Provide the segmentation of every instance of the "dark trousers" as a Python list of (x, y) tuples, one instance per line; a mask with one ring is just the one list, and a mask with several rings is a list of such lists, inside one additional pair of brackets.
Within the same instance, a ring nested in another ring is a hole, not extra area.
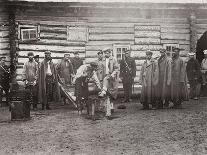
[[(7, 88), (4, 88), (0, 89), (0, 105), (2, 103), (3, 95), (3, 90), (5, 92), (6, 104), (7, 106), (9, 103), (9, 89)], [(8, 85), (8, 87), (9, 87), (9, 86)]]
[(29, 86), (26, 86), (25, 90), (26, 88), (29, 92), (27, 98), (30, 102), (31, 105), (32, 103), (33, 107), (33, 108), (37, 108), (37, 99), (36, 86), (31, 85), (27, 85)]
[(200, 96), (200, 92), (201, 84), (199, 82), (195, 81), (191, 81), (189, 82), (190, 84), (190, 98), (199, 97)]
[(130, 77), (124, 77), (122, 81), (123, 83), (124, 95), (126, 100), (129, 100), (131, 98), (132, 94), (132, 87), (133, 83), (132, 76), (131, 78), (129, 74), (128, 76)]
[(44, 100), (44, 102), (42, 106), (46, 106), (47, 109), (49, 106), (49, 102), (52, 101), (53, 95), (53, 82), (54, 84), (53, 80), (53, 76), (46, 76), (45, 83), (46, 81), (46, 96)]

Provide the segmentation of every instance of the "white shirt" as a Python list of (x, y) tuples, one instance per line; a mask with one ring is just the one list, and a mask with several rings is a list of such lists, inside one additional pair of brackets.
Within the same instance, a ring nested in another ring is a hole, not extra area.
[(46, 74), (48, 75), (52, 75), (51, 66), (50, 68), (50, 64), (51, 63), (47, 62), (48, 65)]
[(108, 74), (109, 74), (109, 58), (107, 58), (105, 59), (106, 65), (105, 63), (106, 69), (105, 73)]

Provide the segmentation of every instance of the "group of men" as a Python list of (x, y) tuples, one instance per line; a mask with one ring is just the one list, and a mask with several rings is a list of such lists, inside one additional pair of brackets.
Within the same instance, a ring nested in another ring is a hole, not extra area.
[(34, 56), (34, 52), (29, 52), (28, 54), (28, 58), (29, 60), (24, 64), (23, 68), (22, 79), (25, 83), (25, 88), (30, 90), (32, 94), (32, 99), (33, 109), (36, 110), (37, 108), (37, 103), (41, 103), (42, 105), (42, 109), (44, 110), (45, 108), (49, 110), (50, 108), (50, 104), (48, 104), (52, 101), (60, 101), (60, 90), (58, 84), (58, 80), (63, 80), (65, 84), (71, 84), (71, 80), (74, 75), (79, 67), (83, 64), (83, 62), (79, 56), (79, 52), (74, 52), (75, 57), (71, 60), (69, 54), (65, 54), (63, 60), (62, 58), (61, 62), (56, 65), (53, 63), (50, 51), (45, 51), (45, 55), (44, 59), (40, 64), (39, 59), (39, 55)]

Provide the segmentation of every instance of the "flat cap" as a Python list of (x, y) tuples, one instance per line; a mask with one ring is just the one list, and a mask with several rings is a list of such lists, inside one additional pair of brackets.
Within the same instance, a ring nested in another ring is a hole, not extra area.
[(160, 53), (166, 53), (166, 49), (164, 48), (162, 48), (158, 51), (160, 51)]
[(150, 50), (147, 50), (146, 53), (146, 55), (152, 55), (154, 53)]
[(98, 63), (96, 62), (90, 62), (90, 66), (95, 67), (99, 66), (98, 65)]
[(51, 52), (49, 51), (45, 51), (44, 54), (51, 54)]
[(79, 54), (79, 53), (80, 52), (76, 51), (75, 50), (74, 55)]
[(26, 55), (30, 56), (34, 56), (34, 53), (32, 52), (28, 52), (28, 54)]
[(105, 54), (107, 52), (111, 53), (112, 49), (108, 48), (106, 48), (102, 50)]
[(39, 55), (35, 55), (34, 58), (39, 58)]
[(103, 52), (104, 51), (100, 50), (96, 53), (99, 55), (99, 54), (103, 54)]

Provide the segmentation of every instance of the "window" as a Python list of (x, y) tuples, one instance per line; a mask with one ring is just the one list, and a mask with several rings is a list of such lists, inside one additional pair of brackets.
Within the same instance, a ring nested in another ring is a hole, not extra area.
[(80, 41), (87, 42), (88, 40), (88, 28), (85, 26), (67, 26), (67, 40), (70, 41)]
[(167, 50), (168, 54), (168, 56), (172, 57), (172, 53), (174, 49), (175, 48), (179, 48), (179, 44), (164, 44), (164, 48)]
[(18, 30), (18, 39), (24, 41), (32, 40), (36, 40), (40, 39), (40, 27), (38, 24), (37, 26), (33, 25), (19, 25)]
[(115, 58), (119, 63), (121, 59), (122, 60), (124, 52), (125, 51), (129, 49), (130, 49), (130, 45), (126, 44), (128, 45), (122, 45), (118, 44), (120, 45), (114, 44), (113, 47), (113, 54)]

